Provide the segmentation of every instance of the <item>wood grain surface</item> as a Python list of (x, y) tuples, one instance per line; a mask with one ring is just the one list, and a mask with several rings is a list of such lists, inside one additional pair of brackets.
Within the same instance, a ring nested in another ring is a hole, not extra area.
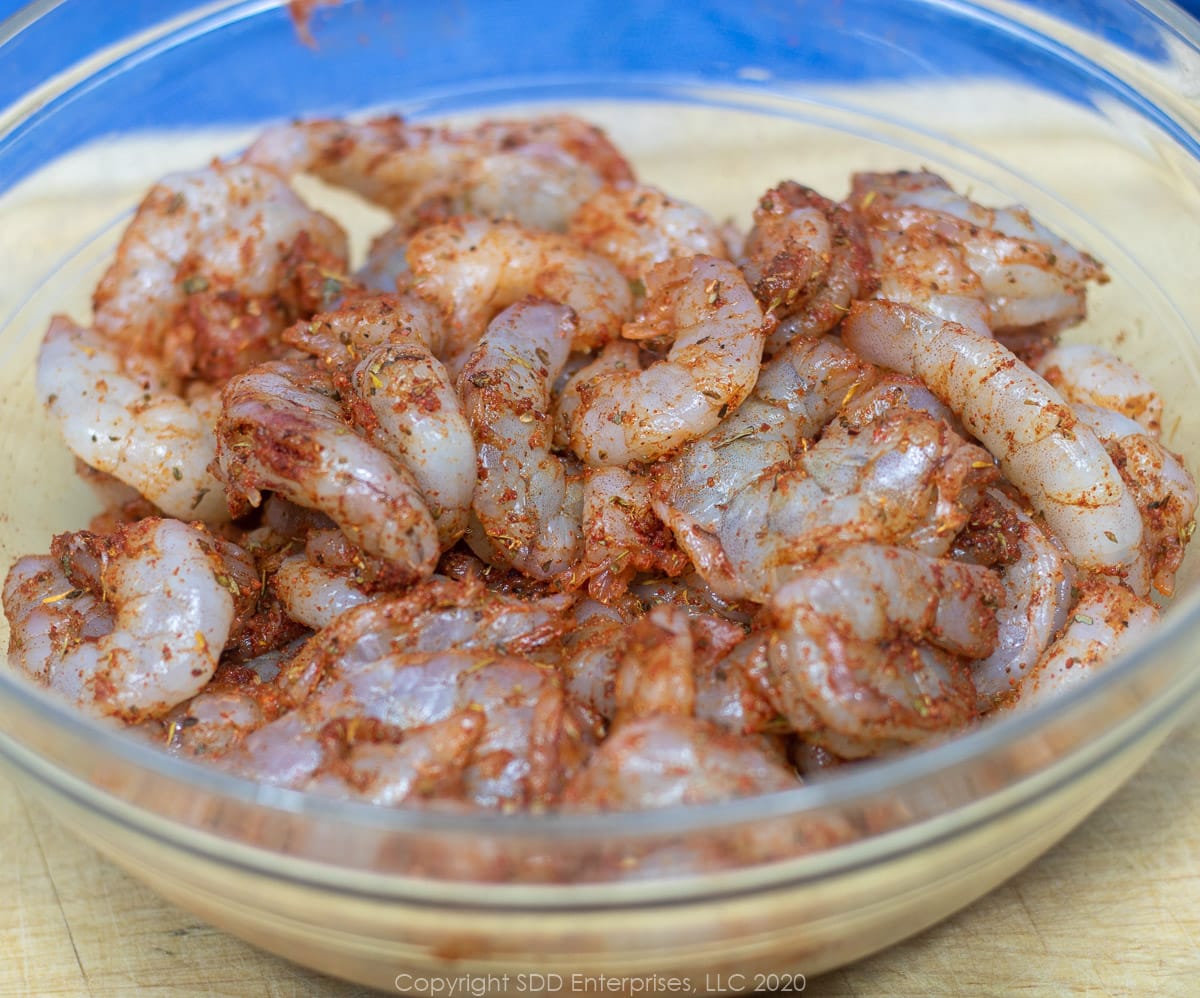
[[(807, 983), (806, 995), (841, 996), (1105, 995), (1190, 996), (1200, 994), (1200, 718), (1178, 729), (1140, 772), (1064, 842), (1032, 866), (972, 906), (922, 934), (873, 957)], [(347, 998), (369, 993), (264, 954), (166, 903), (74, 839), (4, 776), (0, 780), (0, 996), (307, 996)]]

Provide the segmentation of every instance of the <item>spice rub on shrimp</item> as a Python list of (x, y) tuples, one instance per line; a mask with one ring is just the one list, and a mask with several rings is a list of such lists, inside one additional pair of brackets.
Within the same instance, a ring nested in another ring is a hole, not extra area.
[(94, 297), (95, 330), (122, 349), (159, 359), (176, 376), (219, 384), (233, 374), (278, 355), (278, 336), (287, 325), (319, 307), (324, 281), (346, 273), (347, 245), (343, 229), (329, 217), (309, 209), (277, 174), (252, 164), (215, 162), (205, 169), (168, 176), (152, 188), (123, 236), (115, 260), (97, 286)]
[(649, 461), (665, 454), (712, 429), (750, 394), (757, 379), (765, 338), (771, 327), (736, 265), (706, 255), (672, 259), (655, 266), (646, 277), (646, 301), (641, 315), (623, 333), (630, 338), (663, 337), (672, 343), (666, 358), (643, 370), (606, 372), (579, 386), (579, 404), (571, 416), (570, 445), (580, 459), (593, 466), (623, 465), (632, 460)]
[(10, 661), (51, 689), (67, 697), (89, 713), (115, 717), (129, 723), (161, 715), (180, 702), (200, 692), (214, 672), (235, 620), (235, 604), (223, 563), (210, 536), (202, 530), (174, 520), (148, 518), (121, 529), (103, 545), (102, 560), (96, 564), (92, 587), (79, 587), (68, 578), (59, 559), (33, 556), (19, 561), (10, 572), (4, 587), (4, 610), (13, 625)]
[(989, 449), (1010, 481), (1023, 491), (1082, 568), (1102, 570), (1128, 578), (1133, 588), (1143, 590), (1147, 584), (1141, 518), (1134, 499), (1093, 431), (1081, 422), (1057, 392), (1000, 343), (980, 333), (912, 307), (888, 302), (855, 302), (841, 330), (846, 345), (870, 361), (919, 378), (959, 417), (966, 428)]

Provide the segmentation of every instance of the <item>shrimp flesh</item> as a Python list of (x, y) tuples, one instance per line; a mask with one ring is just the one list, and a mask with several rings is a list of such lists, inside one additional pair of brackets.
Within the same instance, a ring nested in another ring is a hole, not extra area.
[(408, 259), (413, 275), (413, 291), (440, 308), (447, 322), (449, 337), (448, 357), (471, 349), (498, 312), (530, 295), (573, 308), (578, 324), (572, 346), (589, 351), (618, 336), (632, 309), (632, 295), (628, 282), (612, 262), (588, 252), (567, 236), (523, 228), (515, 222), (456, 218), (418, 231), (409, 242)]
[(98, 567), (99, 594), (79, 591), (51, 558), (23, 558), (9, 574), (4, 591), (5, 613), (13, 623), (10, 660), (34, 678), (94, 714), (116, 717), (128, 723), (163, 715), (175, 705), (197, 694), (211, 678), (235, 620), (234, 597), (222, 582), (225, 567), (207, 532), (175, 520), (148, 518), (120, 530), (106, 541), (104, 563)]
[(69, 449), (84, 463), (129, 485), (160, 510), (172, 516), (218, 522), (227, 518), (224, 490), (209, 470), (216, 448), (213, 427), (217, 419), (218, 401), (210, 391), (199, 391), (187, 398), (176, 393), (158, 367), (149, 363), (127, 367), (113, 342), (61, 315), (53, 318), (38, 355), (36, 379), (39, 397), (57, 423)]
[(1053, 386), (1071, 403), (1083, 403), (1116, 411), (1140, 424), (1148, 437), (1156, 440), (1160, 436), (1163, 412), (1162, 398), (1144, 375), (1106, 350), (1090, 344), (1058, 344), (1041, 355), (1031, 366)]
[(708, 214), (698, 207), (672, 198), (655, 186), (631, 185), (603, 189), (582, 205), (571, 220), (567, 233), (585, 248), (612, 261), (630, 281), (642, 281), (653, 266), (672, 258), (702, 255), (728, 259), (730, 255), (718, 226)]
[(673, 340), (668, 357), (641, 371), (611, 371), (579, 386), (579, 404), (572, 415), (570, 444), (580, 459), (593, 466), (623, 465), (632, 460), (652, 461), (710, 430), (749, 395), (758, 377), (764, 342), (770, 325), (736, 265), (716, 258), (699, 256), (669, 260), (654, 267), (647, 276), (647, 296), (643, 315), (624, 334), (633, 338), (662, 336)]
[(986, 568), (927, 557), (905, 548), (855, 544), (819, 559), (773, 593), (764, 611), (768, 643), (766, 670), (772, 702), (802, 738), (847, 759), (884, 753), (960, 729), (976, 717), (976, 690), (959, 657), (981, 658), (992, 652), (996, 637), (995, 607), (1003, 596), (997, 578)]
[(550, 389), (566, 362), (575, 328), (574, 317), (568, 307), (528, 298), (507, 308), (490, 323), (459, 377), (458, 386), (477, 445), (478, 475), (472, 507), (490, 542), (491, 556), (535, 578), (549, 579), (573, 567), (581, 550), (581, 484), (569, 474), (562, 459), (551, 452), (553, 432)]
[(168, 176), (152, 188), (123, 236), (115, 259), (94, 292), (95, 328), (100, 335), (125, 349), (159, 359), (176, 375), (219, 384), (233, 374), (278, 355), (278, 334), (308, 309), (301, 278), (306, 271), (319, 289), (323, 279), (346, 273), (347, 244), (344, 232), (335, 221), (308, 208), (277, 174), (253, 165), (214, 163), (205, 169)]
[(814, 337), (833, 329), (842, 319), (851, 300), (869, 296), (876, 284), (863, 221), (848, 209), (793, 181), (787, 181), (765, 193), (754, 211), (754, 224), (744, 242), (743, 272), (767, 314), (782, 320), (767, 342), (767, 353), (775, 353), (795, 336)]
[(311, 365), (296, 361), (274, 361), (232, 379), (222, 392), (223, 409), (217, 428), (217, 466), (231, 497), (257, 507), (261, 502), (261, 488), (278, 492), (294, 503), (327, 513), (356, 546), (422, 578), (432, 573), (440, 549), (436, 525), (410, 474), (394, 458), (351, 431), (328, 376)]
[(1146, 570), (1141, 552), (1142, 526), (1136, 503), (1095, 434), (1077, 418), (1058, 393), (1001, 344), (977, 332), (908, 306), (887, 302), (855, 302), (841, 332), (846, 343), (867, 360), (919, 378), (959, 417), (965, 427), (988, 448), (1009, 480), (1025, 493), (1080, 566), (1128, 576), (1136, 586)]

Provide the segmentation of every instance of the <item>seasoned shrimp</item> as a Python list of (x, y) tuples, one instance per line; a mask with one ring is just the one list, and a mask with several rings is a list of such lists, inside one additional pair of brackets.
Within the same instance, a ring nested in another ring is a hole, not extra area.
[(319, 629), (328, 625), (343, 612), (370, 601), (373, 597), (357, 584), (352, 573), (313, 563), (305, 554), (296, 554), (284, 559), (271, 577), (271, 588), (291, 618), (313, 629)]
[(124, 528), (107, 540), (104, 562), (98, 568), (99, 594), (78, 591), (49, 559), (23, 559), (10, 573), (4, 589), (5, 612), (13, 623), (11, 659), (33, 677), (92, 713), (116, 717), (128, 723), (162, 715), (180, 702), (198, 693), (212, 676), (234, 622), (235, 600), (221, 580), (225, 567), (206, 532), (175, 520), (148, 518)]
[(581, 350), (593, 349), (618, 336), (633, 307), (629, 283), (614, 265), (599, 255), (588, 252), (566, 236), (527, 229), (511, 221), (487, 221), (469, 218), (457, 218), (419, 231), (409, 243), (408, 259), (413, 275), (413, 291), (437, 305), (446, 317), (450, 334), (449, 356), (471, 349), (491, 320), (503, 309), (529, 295), (573, 308), (578, 321), (573, 346)]
[(294, 503), (328, 514), (357, 546), (421, 577), (431, 575), (440, 549), (435, 522), (409, 473), (387, 453), (373, 446), (349, 428), (327, 375), (304, 363), (276, 360), (230, 380), (222, 394), (223, 409), (217, 428), (217, 464), (231, 496), (256, 507), (261, 501), (261, 489), (275, 490)]
[(995, 651), (970, 664), (982, 710), (991, 706), (999, 696), (1010, 690), (1036, 663), (1054, 636), (1065, 625), (1072, 600), (1071, 591), (1077, 574), (1062, 546), (1039, 526), (1019, 505), (994, 488), (975, 512), (970, 525), (955, 542), (967, 557), (980, 556), (1002, 568), (1003, 600), (995, 610), (998, 628)]
[(945, 553), (958, 529), (965, 525), (982, 487), (995, 473), (993, 464), (983, 450), (968, 443), (926, 412), (899, 408), (857, 431), (834, 421), (817, 443), (800, 452), (793, 467), (778, 474), (770, 470), (730, 498), (714, 531), (703, 531), (693, 522), (670, 519), (678, 541), (711, 587), (723, 598), (761, 601), (809, 559), (831, 545), (863, 541), (909, 545), (934, 556)]
[(1187, 544), (1194, 530), (1198, 497), (1195, 479), (1182, 463), (1182, 458), (1165, 447), (1139, 423), (1115, 410), (1077, 402), (1073, 407), (1075, 414), (1096, 433), (1128, 488), (1141, 515), (1143, 529), (1142, 552), (1151, 583), (1164, 597), (1173, 595), (1175, 574), (1182, 562)]
[(685, 529), (683, 518), (702, 530), (715, 531), (731, 498), (769, 469), (788, 464), (802, 440), (816, 436), (842, 405), (873, 380), (875, 370), (831, 337), (796, 338), (764, 365), (750, 397), (706, 434), (686, 445), (676, 456), (655, 465), (653, 471), (660, 515), (678, 529)]
[(1054, 389), (999, 343), (979, 333), (911, 307), (889, 302), (856, 302), (842, 329), (843, 338), (852, 349), (872, 362), (921, 378), (995, 457), (1008, 479), (1025, 493), (1080, 566), (1127, 576), (1135, 587), (1145, 588), (1141, 519), (1135, 501), (1094, 432), (1081, 422)]
[(172, 516), (218, 522), (228, 518), (223, 487), (208, 469), (217, 450), (213, 429), (220, 405), (211, 391), (198, 391), (186, 398), (174, 392), (170, 377), (149, 361), (126, 365), (129, 354), (95, 331), (78, 326), (65, 316), (54, 316), (39, 353), (36, 378), (39, 397), (57, 423), (69, 450), (84, 463), (129, 485), (160, 510)]
[(787, 181), (765, 193), (754, 211), (754, 224), (745, 240), (743, 270), (751, 287), (767, 313), (782, 320), (767, 342), (768, 353), (776, 352), (795, 336), (815, 337), (832, 329), (841, 321), (851, 300), (869, 296), (875, 284), (870, 250), (862, 220), (848, 209), (795, 182)]
[(642, 280), (654, 265), (675, 257), (703, 255), (728, 259), (730, 255), (718, 225), (705, 211), (693, 205), (672, 198), (658, 188), (643, 183), (603, 189), (583, 204), (571, 220), (567, 233), (586, 249), (613, 261), (630, 281)]
[(347, 237), (335, 221), (308, 208), (277, 174), (253, 165), (214, 163), (205, 169), (168, 176), (151, 189), (121, 240), (116, 259), (100, 281), (93, 298), (97, 333), (123, 348), (163, 360), (174, 374), (216, 383), (278, 354), (278, 333), (305, 310), (297, 282), (306, 268), (320, 283), (321, 275), (343, 275), (347, 265)]
[(1086, 253), (1080, 252), (1036, 222), (1024, 207), (985, 208), (954, 192), (943, 179), (929, 172), (902, 172), (886, 174), (861, 172), (853, 177), (851, 202), (876, 226), (903, 231), (917, 225), (961, 248), (967, 265), (979, 277), (987, 302), (990, 328), (997, 336), (1026, 330), (1048, 335), (1081, 321), (1086, 313), (1086, 282), (1108, 280), (1101, 264)]
[(554, 406), (554, 444), (563, 450), (569, 447), (572, 421), (580, 403), (580, 388), (595, 379), (613, 372), (635, 372), (640, 370), (640, 347), (630, 340), (613, 340), (600, 349), (591, 360), (584, 355), (577, 355), (569, 361), (564, 373), (566, 377), (557, 394)]
[(765, 338), (771, 327), (736, 265), (709, 256), (673, 259), (655, 266), (648, 275), (645, 309), (637, 321), (625, 329), (627, 338), (665, 337), (673, 341), (667, 358), (639, 371), (611, 371), (579, 386), (580, 401), (571, 418), (571, 447), (582, 460), (592, 466), (623, 465), (632, 460), (651, 461), (706, 433), (750, 394), (758, 376)]
[(1071, 403), (1083, 403), (1116, 411), (1140, 424), (1148, 438), (1157, 439), (1161, 433), (1163, 401), (1148, 379), (1122, 360), (1100, 347), (1088, 344), (1058, 344), (1041, 355), (1031, 366), (1053, 386)]
[(333, 120), (315, 120), (269, 129), (246, 151), (245, 160), (270, 167), (282, 173), (310, 172), (329, 182), (344, 186), (389, 209), (409, 228), (414, 219), (470, 213), (493, 217), (510, 217), (530, 227), (562, 231), (577, 208), (607, 183), (631, 182), (633, 170), (600, 129), (567, 114), (526, 120), (493, 120), (465, 130), (413, 125), (396, 116), (355, 123)]
[(562, 459), (552, 452), (551, 387), (567, 360), (575, 327), (574, 315), (564, 306), (528, 298), (507, 308), (490, 323), (459, 377), (458, 386), (477, 445), (478, 475), (472, 507), (490, 542), (490, 556), (535, 578), (549, 579), (572, 568), (581, 553), (582, 483), (569, 474)]
[(994, 608), (1001, 600), (1001, 588), (994, 574), (981, 567), (927, 557), (904, 548), (856, 544), (819, 559), (773, 594), (764, 612), (769, 641), (765, 667), (772, 701), (801, 737), (847, 759), (884, 753), (962, 728), (976, 717), (976, 694), (970, 675), (957, 656), (981, 658), (991, 653), (997, 635)]
[(1063, 694), (1101, 669), (1116, 656), (1132, 647), (1152, 629), (1159, 619), (1158, 611), (1151, 601), (1134, 594), (1124, 585), (1094, 577), (1080, 584), (1080, 595), (1072, 609), (1067, 624), (1036, 664), (1021, 680), (1007, 701), (1014, 709), (1022, 709)]

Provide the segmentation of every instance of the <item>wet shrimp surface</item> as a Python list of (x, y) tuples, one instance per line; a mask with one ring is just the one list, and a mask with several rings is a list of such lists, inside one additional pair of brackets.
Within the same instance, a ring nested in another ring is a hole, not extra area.
[[(1019, 206), (979, 206), (931, 172), (863, 173), (821, 193), (790, 176), (745, 204), (746, 230), (652, 185), (595, 125), (560, 115), (458, 128), (386, 119), (302, 122), (269, 129), (240, 159), (165, 178), (148, 193), (95, 292), (92, 319), (54, 317), (37, 360), (39, 398), (106, 510), (89, 525), (10, 565), (3, 587), (10, 669), (166, 752), (278, 787), (383, 806), (545, 812), (634, 810), (779, 792), (875, 759), (918, 749), (1071, 689), (1155, 625), (1195, 527), (1196, 481), (1161, 435), (1165, 406), (1151, 382), (1116, 355), (1061, 334), (1086, 323), (1088, 287), (1109, 280), (1101, 263), (1050, 232)], [(307, 206), (291, 186), (301, 173), (356, 192), (392, 215), (357, 271), (339, 222)]]

